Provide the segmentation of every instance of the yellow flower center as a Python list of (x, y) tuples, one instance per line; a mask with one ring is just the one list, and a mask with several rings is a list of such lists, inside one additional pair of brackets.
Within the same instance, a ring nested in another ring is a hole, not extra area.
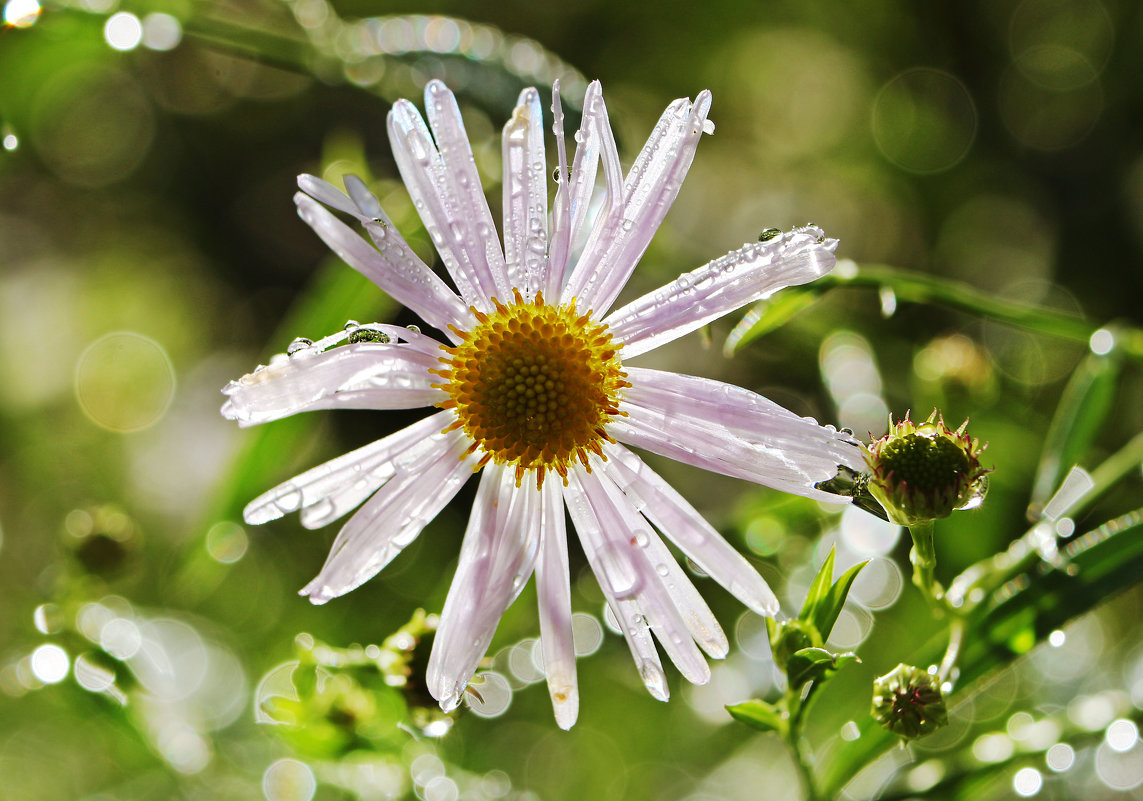
[(445, 380), (439, 386), (450, 396), (438, 406), (455, 410), (457, 419), (450, 428), (462, 428), (473, 441), (470, 451), (483, 450), (482, 465), (489, 461), (514, 467), (518, 487), (527, 470), (536, 470), (538, 486), (550, 469), (564, 477), (576, 459), (587, 467), (590, 451), (602, 456), (601, 441), (612, 441), (604, 429), (610, 418), (620, 414), (617, 395), (628, 385), (607, 326), (591, 321), (590, 314), (578, 315), (574, 307), (546, 305), (541, 294), (527, 303), (516, 290), (513, 304), (505, 306), (494, 298), (495, 310), (487, 315), (473, 308), (478, 324), (468, 333), (453, 329), (463, 341), (445, 349), (444, 368), (432, 371)]

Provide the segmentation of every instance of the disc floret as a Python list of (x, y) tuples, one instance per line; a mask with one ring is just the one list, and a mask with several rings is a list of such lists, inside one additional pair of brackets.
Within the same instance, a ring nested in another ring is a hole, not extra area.
[(580, 315), (573, 305), (548, 305), (540, 292), (529, 302), (516, 290), (512, 304), (506, 306), (493, 298), (494, 310), (488, 313), (473, 309), (478, 324), (467, 332), (455, 330), (462, 341), (445, 349), (442, 368), (432, 371), (444, 379), (438, 386), (450, 396), (438, 405), (454, 411), (457, 419), (450, 428), (462, 428), (474, 443), (468, 452), (483, 451), (482, 465), (489, 461), (514, 467), (518, 486), (528, 470), (536, 470), (538, 484), (550, 470), (564, 477), (575, 460), (587, 467), (590, 452), (602, 456), (601, 443), (613, 441), (606, 431), (607, 422), (619, 412), (619, 393), (628, 385), (617, 354), (618, 350), (606, 326), (592, 320), (590, 313)]

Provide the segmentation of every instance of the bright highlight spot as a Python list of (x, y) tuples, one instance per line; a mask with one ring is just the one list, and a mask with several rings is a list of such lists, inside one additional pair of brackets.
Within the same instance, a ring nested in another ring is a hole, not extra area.
[(148, 15), (142, 20), (142, 44), (149, 49), (157, 51), (168, 51), (173, 49), (181, 42), (182, 34), (181, 25), (176, 18), (168, 14), (156, 12)]
[(67, 676), (70, 666), (70, 661), (68, 655), (61, 647), (51, 644), (45, 644), (36, 648), (31, 655), (31, 669), (38, 680), (46, 684), (53, 684), (61, 682)]
[(1048, 640), (1051, 646), (1056, 647), (1062, 647), (1066, 642), (1066, 634), (1061, 630), (1055, 630), (1050, 633)]
[(1092, 352), (1097, 355), (1106, 355), (1114, 348), (1115, 342), (1115, 338), (1111, 331), (1104, 328), (1094, 331), (1089, 339), (1089, 346)]
[(1120, 718), (1114, 721), (1106, 728), (1105, 737), (1107, 744), (1112, 750), (1122, 753), (1131, 750), (1139, 739), (1138, 727), (1132, 720)]
[[(34, 24), (38, 18), (41, 11), (41, 7), (37, 0), (10, 0), (5, 4), (3, 15), (4, 23), (10, 26), (18, 28), (27, 28)], [(14, 148), (7, 146), (8, 137), (5, 137), (5, 147), (10, 150)]]
[(1013, 779), (1013, 788), (1018, 795), (1025, 797), (1029, 797), (1036, 794), (1041, 790), (1043, 783), (1043, 779), (1041, 773), (1035, 768), (1027, 767), (1017, 771)]
[(17, 149), (19, 144), (18, 137), (14, 134), (8, 133), (4, 135), (2, 140), (3, 148), (8, 151), (13, 151)]
[(267, 801), (310, 801), (316, 790), (316, 779), (311, 768), (304, 763), (294, 759), (282, 758), (270, 765), (263, 774), (262, 789)]
[(119, 51), (128, 51), (138, 47), (143, 38), (143, 26), (138, 17), (128, 12), (118, 12), (109, 17), (104, 27), (104, 37), (110, 47)]

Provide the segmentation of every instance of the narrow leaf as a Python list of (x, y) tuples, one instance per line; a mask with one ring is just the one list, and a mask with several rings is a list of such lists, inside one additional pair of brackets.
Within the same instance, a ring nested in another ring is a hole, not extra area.
[(804, 621), (813, 621), (817, 607), (828, 592), (832, 581), (833, 568), (835, 559), (835, 549), (832, 547), (819, 571), (815, 577), (809, 589), (801, 611), (798, 617)]
[(752, 341), (783, 325), (800, 312), (814, 303), (820, 293), (813, 290), (798, 290), (786, 289), (773, 300), (763, 301), (751, 308), (730, 332), (724, 344), (724, 356), (732, 356), (740, 349)]
[(1077, 367), (1064, 390), (1047, 434), (1035, 478), (1028, 512), (1031, 520), (1037, 518), (1068, 467), (1081, 461), (1098, 434), (1112, 406), (1120, 372), (1119, 359), (1090, 353)]
[(819, 681), (846, 664), (859, 660), (854, 653), (834, 654), (822, 648), (806, 648), (797, 652), (790, 658), (787, 668), (787, 676), (791, 687), (798, 688), (810, 681)]
[(788, 722), (772, 704), (758, 699), (754, 699), (736, 704), (726, 706), (727, 711), (734, 719), (760, 731), (772, 731), (784, 734)]
[(844, 605), (849, 592), (858, 574), (869, 562), (865, 561), (854, 565), (839, 578), (824, 594), (819, 600), (815, 608), (812, 621), (822, 636), (823, 641), (827, 639)]

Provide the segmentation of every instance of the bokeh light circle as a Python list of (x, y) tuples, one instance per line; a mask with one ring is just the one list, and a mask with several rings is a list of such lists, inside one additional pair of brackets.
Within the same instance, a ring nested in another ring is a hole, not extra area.
[(78, 360), (75, 375), (75, 390), (80, 406), (92, 422), (111, 431), (130, 432), (148, 428), (159, 420), (169, 408), (175, 389), (175, 373), (169, 357), (163, 347), (150, 338), (134, 332), (121, 331), (105, 335), (88, 346)]
[(45, 644), (36, 648), (31, 655), (31, 668), (33, 673), (38, 680), (46, 684), (54, 684), (63, 681), (68, 674), (70, 667), (70, 660), (66, 650), (54, 644)]
[(117, 51), (128, 51), (134, 49), (143, 41), (143, 27), (139, 18), (128, 12), (117, 12), (108, 18), (104, 27), (104, 37), (108, 45)]
[(263, 793), (267, 801), (311, 801), (316, 791), (316, 779), (312, 770), (307, 764), (295, 759), (283, 758), (270, 765), (263, 774), (262, 787)]
[(873, 136), (883, 155), (898, 167), (911, 173), (928, 174), (946, 171), (962, 160), (968, 152), (975, 138), (978, 124), (976, 108), (969, 91), (959, 79), (946, 72), (929, 68), (914, 68), (901, 73), (885, 84), (874, 99), (871, 123)]

